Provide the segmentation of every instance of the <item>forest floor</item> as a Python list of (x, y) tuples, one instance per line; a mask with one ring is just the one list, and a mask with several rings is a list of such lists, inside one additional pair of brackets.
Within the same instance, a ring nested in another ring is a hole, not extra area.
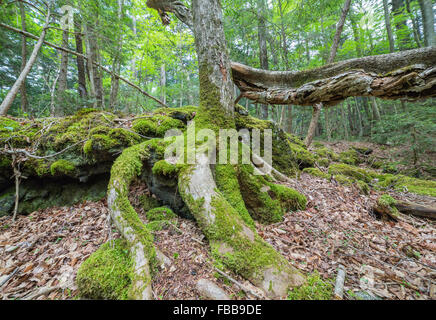
[[(376, 219), (371, 209), (381, 193), (373, 191), (368, 195), (363, 195), (355, 188), (340, 185), (334, 181), (329, 181), (302, 174), (299, 180), (293, 180), (289, 185), (306, 195), (309, 201), (307, 210), (287, 214), (281, 223), (266, 226), (257, 224), (259, 234), (285, 256), (294, 266), (307, 273), (317, 272), (327, 281), (334, 282), (340, 263), (346, 268), (345, 294), (344, 299), (374, 298), (387, 299), (436, 299), (436, 222), (408, 216), (406, 222), (387, 222)], [(70, 207), (54, 208), (39, 211), (27, 216), (20, 216), (14, 224), (9, 216), (0, 218), (0, 299), (78, 299), (74, 278), (81, 263), (101, 245), (110, 239), (119, 237), (118, 233), (110, 228), (107, 221), (108, 212), (105, 200), (97, 202), (87, 202)], [(168, 226), (154, 233), (156, 246), (171, 261), (171, 265), (162, 267), (152, 282), (155, 299), (197, 299), (201, 298), (195, 287), (197, 281), (204, 278), (213, 281), (233, 299), (254, 299), (251, 294), (246, 294), (235, 284), (216, 273), (207, 242), (196, 224), (192, 221), (178, 218), (174, 226)], [(407, 193), (391, 192), (393, 198), (436, 206), (436, 199)], [(148, 190), (144, 184), (132, 185), (130, 199), (145, 222), (145, 215), (139, 205), (139, 197)], [(350, 143), (337, 143), (328, 145), (336, 151), (349, 149)], [(253, 288), (250, 283), (235, 275), (230, 275), (247, 288)]]

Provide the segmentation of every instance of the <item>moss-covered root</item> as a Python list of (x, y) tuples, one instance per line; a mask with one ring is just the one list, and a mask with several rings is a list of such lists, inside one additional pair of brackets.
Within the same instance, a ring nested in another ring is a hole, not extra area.
[(184, 201), (195, 217), (200, 227), (207, 237), (210, 243), (213, 255), (218, 262), (249, 280), (264, 291), (270, 298), (286, 297), (288, 288), (302, 285), (305, 281), (304, 276), (289, 264), (287, 260), (262, 239), (245, 222), (237, 210), (227, 201), (225, 196), (219, 191), (214, 179), (211, 168), (207, 163), (206, 155), (198, 155), (197, 164), (182, 170), (179, 176), (179, 191)]
[(111, 178), (108, 189), (108, 205), (112, 220), (122, 235), (127, 240), (133, 264), (132, 279), (132, 284), (128, 294), (130, 299), (145, 300), (152, 300), (151, 275), (150, 270), (156, 255), (154, 248), (152, 235), (141, 221), (128, 199), (128, 194), (129, 186), (132, 180), (141, 173), (142, 163), (149, 155), (148, 149), (150, 141), (126, 149), (113, 165), (111, 173)]

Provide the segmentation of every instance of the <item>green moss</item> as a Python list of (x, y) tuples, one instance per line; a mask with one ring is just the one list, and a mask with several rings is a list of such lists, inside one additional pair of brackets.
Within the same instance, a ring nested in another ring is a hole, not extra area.
[(391, 207), (395, 205), (397, 201), (389, 195), (387, 194), (383, 194), (378, 200), (378, 204), (389, 207)]
[(147, 195), (143, 195), (139, 198), (141, 205), (141, 206), (144, 210), (146, 212), (152, 209), (159, 207), (160, 205), (159, 201), (151, 196)]
[(353, 149), (349, 149), (348, 151), (343, 152), (339, 154), (339, 161), (346, 164), (353, 165), (359, 164), (360, 160), (359, 155), (357, 151)]
[(12, 132), (17, 131), (20, 129), (20, 125), (18, 122), (6, 117), (0, 117), (0, 132)]
[(177, 178), (179, 172), (183, 166), (184, 165), (174, 165), (170, 163), (169, 163), (165, 160), (160, 160), (153, 165), (152, 171), (154, 175), (159, 175), (171, 178)]
[(292, 189), (280, 185), (276, 185), (266, 180), (265, 176), (258, 176), (254, 175), (254, 170), (252, 166), (248, 165), (243, 165), (239, 167), (239, 173), (238, 177), (241, 188), (241, 193), (247, 208), (252, 217), (264, 223), (273, 223), (281, 221), (285, 212), (292, 210), (301, 210), (305, 208), (307, 200), (303, 195)]
[(331, 176), (332, 175), (322, 172), (320, 169), (316, 168), (306, 168), (302, 171), (309, 174), (313, 176), (329, 180)]
[(402, 175), (393, 175), (387, 174), (382, 176), (382, 178), (378, 184), (379, 186), (387, 188), (388, 187), (392, 187), (396, 190), (401, 191), (406, 191), (417, 194), (431, 196), (436, 197), (436, 181), (425, 180), (409, 177)]
[(307, 278), (306, 284), (300, 287), (291, 290), (288, 295), (288, 300), (328, 300), (332, 299), (333, 295), (333, 290), (334, 288), (332, 279), (324, 280), (320, 277), (319, 272), (315, 272), (310, 275)]
[(339, 159), (339, 155), (334, 152), (326, 147), (322, 147), (322, 148), (315, 149), (314, 152), (317, 155), (321, 158), (327, 158), (333, 161), (338, 161)]
[(159, 207), (148, 211), (146, 214), (147, 219), (150, 221), (155, 221), (168, 220), (176, 218), (176, 215), (170, 208), (166, 207)]
[(370, 188), (367, 183), (364, 182), (359, 180), (359, 181), (356, 182), (357, 187), (358, 187), (361, 192), (362, 193), (366, 195), (368, 195), (370, 191)]
[(53, 176), (58, 175), (69, 175), (75, 172), (76, 168), (74, 164), (66, 160), (61, 160), (54, 162), (50, 167), (50, 171)]
[(168, 116), (158, 114), (145, 119), (139, 119), (134, 122), (132, 128), (133, 130), (143, 136), (154, 137), (164, 137), (166, 132), (171, 129), (180, 129), (185, 130), (186, 126), (181, 120), (175, 119)]
[(372, 181), (373, 179), (381, 177), (380, 176), (377, 172), (370, 170), (368, 170), (354, 166), (345, 164), (334, 164), (329, 167), (329, 173), (335, 175), (344, 175), (348, 177), (368, 183)]
[(231, 165), (217, 165), (215, 168), (215, 178), (217, 185), (218, 189), (222, 192), (227, 201), (235, 208), (245, 223), (250, 227), (254, 228), (254, 222), (249, 213), (246, 207), (242, 196), (238, 179), (237, 175), (237, 171), (235, 167)]
[(27, 176), (31, 176), (35, 175), (39, 177), (43, 177), (48, 175), (51, 173), (51, 169), (50, 171), (51, 166), (47, 160), (41, 159), (29, 159), (24, 163), (23, 168)]
[[(118, 223), (133, 231), (136, 236), (136, 241), (140, 242), (144, 249), (144, 254), (150, 264), (150, 269), (153, 271), (156, 265), (156, 255), (153, 244), (153, 236), (140, 219), (138, 215), (130, 203), (128, 197), (130, 184), (135, 178), (141, 174), (143, 162), (150, 157), (151, 152), (156, 141), (152, 140), (131, 147), (124, 150), (120, 157), (115, 161), (111, 171), (111, 179), (109, 183), (109, 192), (117, 192), (117, 197), (112, 209), (120, 212), (121, 216)], [(135, 279), (131, 280), (135, 283), (141, 284), (142, 288), (134, 288), (129, 292), (129, 296), (139, 297), (141, 292), (152, 280), (149, 276), (145, 271), (140, 275), (134, 274)], [(137, 243), (129, 243), (130, 246), (135, 246)]]
[(383, 173), (395, 174), (399, 172), (399, 171), (398, 167), (396, 163), (386, 162), (388, 163), (383, 163), (381, 166)]
[(128, 293), (131, 285), (132, 263), (127, 247), (126, 241), (120, 240), (113, 240), (103, 245), (86, 260), (83, 263), (80, 267), (77, 274), (76, 281), (80, 295), (87, 298), (92, 299), (125, 300), (128, 299)]
[(194, 106), (183, 106), (185, 107), (175, 108), (161, 108), (157, 109), (152, 113), (171, 117), (172, 118), (180, 120), (186, 123), (194, 118), (197, 111), (198, 111), (198, 107)]
[(342, 185), (351, 185), (353, 184), (353, 180), (346, 176), (341, 174), (337, 174), (339, 175), (334, 175), (334, 179), (339, 183)]

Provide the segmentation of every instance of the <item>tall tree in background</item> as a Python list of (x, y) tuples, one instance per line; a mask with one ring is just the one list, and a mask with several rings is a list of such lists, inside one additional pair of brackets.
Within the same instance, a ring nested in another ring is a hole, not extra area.
[(396, 36), (399, 50), (405, 50), (408, 48), (410, 41), (410, 30), (407, 23), (405, 12), (405, 0), (392, 0), (392, 11), (395, 18), (394, 20), (394, 24), (396, 31)]
[[(23, 71), (26, 65), (27, 61), (27, 39), (25, 35), (22, 35), (22, 44), (21, 57), (22, 61), (21, 66), (21, 72)], [(21, 92), (21, 108), (23, 112), (27, 112), (27, 106), (28, 104), (26, 86), (26, 80), (24, 80), (23, 85), (22, 83), (20, 94)], [(21, 20), (22, 29), (23, 31), (27, 31), (26, 22), (26, 15), (23, 2), (19, 1), (20, 14)]]
[[(339, 45), (340, 38), (342, 33), (346, 18), (350, 9), (351, 4), (351, 0), (346, 0), (343, 7), (341, 16), (337, 24), (334, 38), (333, 43), (331, 47), (329, 57), (327, 61), (328, 65), (334, 61)], [(311, 121), (305, 141), (306, 146), (309, 147), (311, 144), (315, 135), (315, 131), (318, 125), (319, 120), (321, 111), (323, 108), (322, 104), (319, 104), (313, 107), (313, 113)], [(325, 117), (327, 136), (328, 140), (330, 140), (329, 110), (324, 108), (325, 113)]]
[[(115, 51), (112, 68), (113, 73), (111, 76), (111, 86), (109, 106), (112, 110), (116, 107), (117, 100), (119, 88), (119, 79), (117, 75), (121, 74), (120, 73), (121, 67), (121, 60), (123, 44), (123, 31), (117, 33), (116, 42), (116, 46)], [(123, 26), (122, 22), (123, 16), (123, 0), (117, 0), (118, 7), (117, 8), (117, 24), (121, 31)]]
[[(267, 37), (266, 16), (267, 12), (266, 11), (266, 5), (265, 0), (257, 0), (258, 24), (258, 33), (259, 51), (260, 67), (265, 70), (269, 69), (268, 53), (267, 46)], [(262, 119), (268, 119), (269, 113), (269, 109), (268, 105), (261, 105), (262, 111)]]
[(430, 0), (419, 0), (419, 4), (421, 9), (422, 15), (424, 32), (425, 42), (426, 46), (436, 46), (436, 35), (434, 30), (435, 26), (435, 20), (432, 1)]
[(392, 54), (395, 50), (395, 44), (392, 30), (390, 18), (390, 11), (388, 6), (388, 2), (387, 0), (383, 0), (384, 17), (385, 21), (385, 25), (387, 33), (389, 45), (389, 49)]
[[(55, 111), (53, 115), (59, 116), (63, 114), (62, 109), (62, 103), (65, 98), (65, 93), (67, 89), (68, 62), (68, 53), (64, 51), (60, 51), (61, 58), (58, 79), (57, 100), (56, 107)], [(62, 47), (68, 48), (69, 42), (69, 33), (68, 26), (64, 26), (64, 29), (62, 33)]]
[(83, 49), (82, 26), (81, 21), (78, 16), (76, 16), (75, 23), (75, 42), (76, 50), (80, 55), (76, 55), (76, 60), (78, 80), (78, 90), (79, 96), (83, 99), (87, 99), (88, 97), (86, 78), (85, 61), (83, 57), (84, 50)]
[(45, 23), (42, 29), (42, 31), (37, 43), (35, 45), (29, 59), (12, 87), (9, 91), (5, 98), (0, 106), (0, 115), (6, 115), (14, 100), (25, 81), (27, 76), (30, 72), (36, 60), (42, 46), (44, 42), (48, 27), (49, 29), (51, 14), (50, 8), (48, 6), (46, 16)]

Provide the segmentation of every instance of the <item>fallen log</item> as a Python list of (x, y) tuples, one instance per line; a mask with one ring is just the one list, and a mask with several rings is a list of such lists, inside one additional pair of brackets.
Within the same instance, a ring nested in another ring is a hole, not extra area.
[(404, 201), (399, 201), (394, 199), (388, 195), (383, 195), (378, 199), (376, 204), (373, 209), (375, 213), (382, 217), (384, 219), (390, 218), (396, 221), (402, 220), (401, 218), (401, 214), (411, 215), (413, 216), (430, 219), (436, 220), (436, 208), (408, 202)]
[(397, 201), (394, 206), (398, 209), (397, 210), (404, 214), (405, 214), (436, 220), (436, 208), (434, 207), (423, 206), (423, 205), (412, 203), (401, 201)]

